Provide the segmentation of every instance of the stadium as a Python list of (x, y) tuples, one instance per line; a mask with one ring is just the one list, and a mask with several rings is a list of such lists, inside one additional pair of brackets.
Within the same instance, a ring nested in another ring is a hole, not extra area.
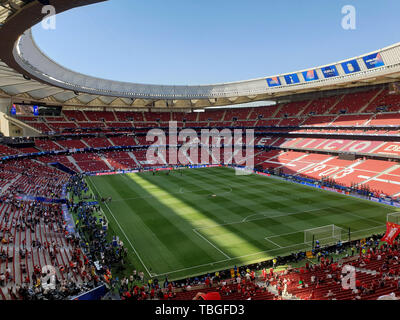
[(398, 299), (400, 295), (399, 233), (400, 224), (400, 43), (338, 61), (301, 70), (243, 81), (198, 85), (160, 85), (106, 80), (70, 70), (48, 57), (34, 40), (31, 28), (43, 21), (43, 7), (50, 6), (57, 14), (94, 6), (107, 0), (0, 0), (0, 129), (2, 134), (0, 146), (0, 300), (93, 300), (104, 299), (127, 300), (357, 300)]

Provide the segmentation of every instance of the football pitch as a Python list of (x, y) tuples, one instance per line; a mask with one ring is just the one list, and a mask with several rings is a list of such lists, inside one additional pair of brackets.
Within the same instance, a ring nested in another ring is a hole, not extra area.
[[(87, 178), (88, 185), (96, 195), (102, 197), (112, 197), (112, 201), (101, 205), (109, 222), (109, 226), (120, 238), (128, 249), (131, 261), (138, 270), (143, 270), (147, 276), (162, 278), (168, 275), (169, 279), (173, 280), (267, 260), (276, 257), (311, 248), (311, 242), (305, 242), (305, 230), (331, 225), (342, 228), (341, 240), (347, 241), (349, 227), (352, 239), (358, 239), (375, 233), (384, 232), (387, 214), (396, 211), (394, 208), (376, 203), (285, 181), (276, 178), (256, 175), (237, 176), (232, 168), (211, 168), (176, 170), (167, 175), (165, 171), (158, 172), (155, 176), (150, 172), (92, 177)], [(337, 238), (331, 238), (333, 243)]]

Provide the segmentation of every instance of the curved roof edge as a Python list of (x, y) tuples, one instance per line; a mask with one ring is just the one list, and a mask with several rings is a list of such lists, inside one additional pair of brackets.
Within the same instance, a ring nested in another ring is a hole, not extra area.
[[(205, 106), (230, 104), (271, 99), (281, 96), (313, 91), (342, 88), (349, 86), (365, 85), (380, 82), (395, 81), (400, 78), (400, 43), (360, 56), (317, 67), (285, 74), (244, 81), (217, 84), (188, 86), (160, 85), (121, 82), (102, 79), (89, 76), (67, 69), (53, 61), (40, 50), (33, 39), (30, 28), (40, 21), (40, 3), (34, 2), (23, 8), (0, 28), (0, 38), (3, 31), (7, 31), (7, 36), (0, 48), (0, 58), (11, 67), (29, 77), (54, 88), (61, 88), (70, 92), (87, 94), (86, 101), (101, 97), (110, 102), (111, 97), (124, 99), (133, 103), (135, 100), (174, 101), (184, 100), (190, 102), (188, 107), (195, 107), (198, 100), (207, 100)], [(58, 13), (80, 6), (100, 2), (105, 0), (52, 0)]]

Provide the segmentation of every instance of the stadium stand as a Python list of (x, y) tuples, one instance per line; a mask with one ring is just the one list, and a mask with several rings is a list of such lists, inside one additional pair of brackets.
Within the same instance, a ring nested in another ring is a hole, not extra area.
[[(24, 116), (17, 118), (45, 133), (53, 130), (53, 135), (34, 139), (32, 145), (19, 147), (0, 143), (0, 155), (8, 156), (39, 152), (62, 152), (6, 161), (0, 165), (0, 184), (2, 201), (0, 205), (0, 221), (3, 238), (2, 251), (8, 253), (8, 259), (2, 259), (0, 272), (5, 271), (6, 277), (5, 285), (1, 287), (0, 299), (26, 299), (26, 292), (19, 287), (35, 284), (40, 267), (51, 261), (57, 261), (56, 277), (70, 282), (75, 291), (88, 280), (90, 272), (87, 268), (71, 267), (85, 261), (79, 247), (66, 232), (59, 204), (45, 204), (35, 201), (26, 208), (18, 198), (23, 196), (59, 199), (70, 175), (60, 170), (59, 165), (78, 174), (86, 172), (108, 172), (164, 166), (170, 161), (169, 154), (159, 157), (157, 162), (147, 160), (147, 147), (153, 142), (146, 140), (146, 133), (150, 128), (168, 127), (170, 120), (178, 121), (178, 128), (255, 128), (254, 143), (257, 147), (254, 157), (256, 167), (268, 173), (319, 182), (364, 192), (371, 196), (396, 200), (400, 197), (400, 145), (392, 137), (400, 132), (399, 116), (400, 96), (389, 94), (387, 89), (376, 89), (363, 92), (349, 93), (257, 108), (209, 110), (199, 113), (66, 110), (59, 116), (33, 117)], [(326, 262), (308, 269), (300, 268), (280, 273), (274, 272), (268, 277), (238, 283), (231, 279), (217, 281), (210, 287), (206, 282), (165, 291), (158, 288), (159, 299), (192, 300), (198, 293), (219, 292), (222, 300), (260, 299), (265, 300), (281, 299), (285, 296), (295, 299), (375, 299), (379, 296), (395, 291), (397, 285), (392, 274), (398, 271), (397, 265), (387, 261), (385, 247), (380, 259), (360, 257), (351, 262), (357, 269), (357, 276), (363, 284), (357, 291), (343, 291), (340, 284), (335, 279), (335, 263)], [(137, 293), (127, 292), (122, 294), (123, 299), (146, 299), (156, 296), (155, 292), (137, 289)], [(227, 162), (221, 149), (218, 154), (207, 154), (208, 163)], [(202, 159), (189, 151), (182, 164), (196, 164)], [(43, 216), (33, 224), (32, 219), (38, 210)], [(393, 271), (389, 277), (382, 274), (382, 269), (388, 268)], [(76, 149), (95, 148), (95, 150), (76, 153)], [(46, 220), (46, 214), (53, 218)]]

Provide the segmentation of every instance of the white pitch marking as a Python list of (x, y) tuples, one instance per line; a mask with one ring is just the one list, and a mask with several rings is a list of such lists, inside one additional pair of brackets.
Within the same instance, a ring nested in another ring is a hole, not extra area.
[[(111, 210), (107, 204), (108, 203), (104, 203), (110, 213), (120, 229), (130, 245), (133, 250), (138, 258), (144, 267), (149, 276), (152, 277), (152, 273), (150, 272), (146, 266), (138, 253), (132, 244), (129, 238), (124, 231), (118, 221), (115, 217)], [(93, 185), (99, 195), (101, 195), (97, 188), (97, 187), (92, 181), (90, 177), (89, 178), (89, 179)]]
[(282, 248), (282, 246), (278, 245), (278, 244), (271, 240), (267, 237), (267, 238), (264, 239), (272, 243), (276, 246), (280, 248)]
[(225, 253), (211, 242), (197, 231), (196, 229), (192, 229), (197, 235), (207, 242), (212, 246), (226, 257), (229, 259), (233, 259)]
[[(267, 253), (290, 248), (296, 247), (302, 245), (304, 245), (304, 243), (300, 243), (292, 245), (263, 251), (262, 251), (245, 255), (217, 261), (210, 263), (199, 265), (172, 271), (160, 274), (157, 274), (157, 276), (162, 276), (171, 274), (184, 271), (202, 267), (214, 265), (220, 263), (229, 261), (237, 259), (245, 258), (251, 256), (253, 256), (259, 254)], [(379, 227), (384, 228), (385, 226), (386, 225), (381, 225), (371, 228), (363, 229), (355, 231), (354, 233), (358, 233), (364, 231), (375, 229)], [(277, 235), (275, 236), (270, 236), (273, 237), (278, 237), (282, 235)], [(301, 232), (305, 230), (300, 230), (297, 232)]]

